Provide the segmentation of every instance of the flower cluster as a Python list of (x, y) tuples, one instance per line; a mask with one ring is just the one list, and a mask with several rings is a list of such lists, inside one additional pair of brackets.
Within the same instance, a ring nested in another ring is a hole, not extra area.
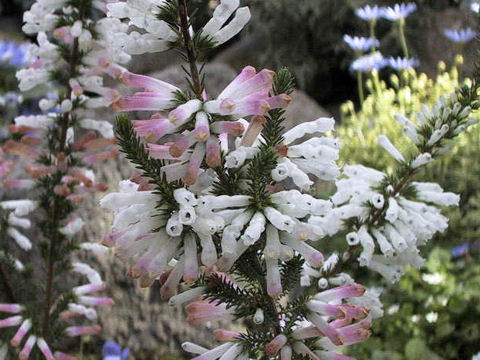
[[(112, 40), (112, 47), (130, 54), (140, 54), (174, 49), (183, 52), (190, 89), (181, 89), (162, 80), (121, 69), (115, 72), (124, 84), (137, 90), (133, 95), (119, 96), (110, 105), (120, 113), (150, 112), (149, 117), (131, 120), (124, 113), (117, 118), (116, 137), (120, 149), (140, 172), (119, 184), (119, 191), (105, 195), (100, 205), (114, 213), (113, 231), (105, 236), (103, 245), (114, 248), (118, 256), (130, 265), (128, 276), (140, 279), (141, 286), (147, 287), (159, 282), (161, 297), (173, 306), (186, 304), (187, 322), (196, 325), (224, 320), (251, 319), (255, 325), (243, 333), (218, 328), (213, 333), (223, 344), (211, 350), (188, 342), (183, 345), (186, 351), (196, 354), (199, 360), (228, 360), (278, 356), (285, 360), (297, 357), (350, 359), (341, 354), (341, 348), (366, 340), (370, 335), (371, 321), (383, 314), (378, 292), (356, 284), (345, 268), (355, 260), (394, 281), (406, 265), (419, 265), (422, 261), (416, 248), (447, 227), (447, 220), (434, 205), (456, 205), (458, 196), (443, 191), (437, 184), (415, 182), (412, 178), (418, 170), (440, 155), (446, 142), (474, 123), (469, 117), (473, 107), (478, 108), (475, 85), (439, 102), (434, 109), (419, 114), (416, 122), (399, 116), (405, 134), (415, 145), (419, 152), (412, 157), (403, 154), (383, 135), (378, 143), (400, 163), (393, 173), (385, 173), (359, 165), (338, 166), (340, 142), (334, 136), (334, 120), (327, 117), (303, 123), (285, 132), (282, 125), (293, 88), (292, 75), (285, 69), (276, 73), (247, 66), (216, 98), (209, 98), (198, 62), (204, 58), (204, 50), (217, 46), (237, 34), (249, 19), (249, 9), (239, 8), (239, 0), (221, 0), (206, 26), (195, 31), (184, 1), (127, 1), (107, 3), (110, 19), (126, 21), (142, 31), (117, 34)], [(340, 255), (336, 252), (326, 256), (319, 249), (322, 240), (343, 231), (347, 232), (348, 251)], [(403, 19), (417, 8), (411, 3), (382, 10), (382, 14), (404, 26)], [(345, 37), (345, 41), (357, 52), (375, 49), (379, 43), (372, 36), (367, 39)], [(337, 191), (331, 198), (316, 197), (314, 185), (318, 181), (336, 181)], [(402, 68), (418, 65), (406, 55), (406, 59), (390, 59), (391, 66)], [(378, 69), (380, 54), (373, 51), (368, 67)], [(378, 9), (365, 7), (362, 15), (373, 20)], [(293, 291), (306, 286), (305, 296), (296, 298)]]
[[(104, 75), (117, 78), (125, 71), (121, 65), (129, 61), (130, 55), (114, 47), (112, 31), (127, 31), (128, 27), (117, 19), (107, 18), (105, 12), (108, 1), (96, 1), (38, 0), (24, 15), (24, 31), (30, 35), (36, 35), (36, 42), (26, 48), (27, 67), (16, 72), (20, 90), (27, 91), (34, 89), (47, 95), (39, 101), (40, 114), (18, 116), (9, 128), (10, 139), (2, 146), (1, 173), (4, 187), (15, 193), (29, 191), (29, 200), (8, 200), (0, 203), (2, 249), (6, 249), (4, 263), (21, 270), (24, 266), (11, 253), (8, 240), (12, 238), (24, 251), (38, 246), (46, 271), (39, 279), (26, 278), (22, 281), (43, 282), (45, 291), (31, 296), (12, 286), (7, 276), (1, 276), (7, 302), (2, 305), (2, 311), (13, 315), (0, 321), (0, 328), (6, 328), (1, 337), (6, 339), (11, 335), (10, 344), (21, 360), (41, 354), (47, 359), (70, 359), (74, 357), (56, 350), (63, 347), (59, 334), (69, 337), (98, 334), (102, 327), (90, 323), (96, 321), (98, 316), (95, 307), (113, 305), (113, 299), (96, 295), (107, 287), (97, 272), (85, 263), (75, 262), (73, 255), (78, 248), (100, 252), (106, 251), (100, 244), (82, 243), (77, 239), (85, 223), (73, 211), (89, 194), (105, 191), (107, 186), (96, 181), (92, 167), (101, 161), (115, 158), (118, 154), (112, 126), (107, 120), (100, 120), (90, 114), (92, 110), (109, 106), (120, 98), (117, 91), (102, 84)], [(89, 279), (84, 285), (74, 286), (75, 282), (68, 282), (73, 288), (67, 290), (58, 283), (58, 278), (69, 270), (72, 278), (79, 274)], [(36, 234), (28, 238), (16, 229), (31, 227), (31, 222), (23, 216), (36, 211)], [(15, 170), (16, 178), (7, 176), (17, 162), (23, 169)], [(16, 334), (9, 334), (8, 328), (18, 327)], [(12, 281), (18, 276), (11, 273)], [(14, 161), (14, 156), (23, 160)]]
[[(410, 265), (420, 267), (423, 263), (418, 247), (425, 244), (435, 233), (445, 231), (448, 226), (448, 219), (441, 215), (440, 210), (435, 206), (458, 206), (460, 196), (446, 192), (437, 184), (400, 180), (380, 171), (360, 165), (349, 165), (344, 167), (344, 178), (336, 182), (337, 190), (331, 201), (337, 206), (333, 211), (340, 211), (342, 219), (355, 219), (356, 232), (347, 233), (347, 242), (352, 247), (360, 246), (363, 250), (358, 259), (361, 266), (367, 266), (394, 283), (402, 276), (405, 266)], [(416, 116), (416, 121), (412, 121), (401, 115), (397, 115), (397, 120), (403, 127), (404, 134), (414, 145), (418, 152), (416, 156), (406, 156), (399, 151), (386, 136), (382, 135), (378, 138), (379, 145), (399, 163), (400, 171), (407, 179), (438, 156), (438, 151), (444, 147), (444, 141), (456, 136), (478, 120), (469, 118), (472, 110), (470, 106), (462, 105), (462, 96), (454, 93), (448, 98), (441, 98), (432, 109), (426, 108)]]
[[(351, 70), (368, 73), (374, 71), (378, 71), (387, 66), (397, 70), (406, 70), (419, 66), (418, 60), (409, 57), (404, 34), (405, 19), (418, 8), (415, 3), (408, 3), (406, 4), (397, 4), (392, 7), (382, 7), (366, 5), (365, 7), (356, 10), (356, 15), (360, 18), (370, 23), (370, 38), (352, 38), (348, 35), (344, 35), (344, 39), (353, 50), (357, 52), (357, 59), (351, 64)], [(384, 58), (380, 52), (376, 51), (380, 44), (375, 38), (375, 27), (376, 21), (382, 17), (386, 19), (397, 23), (400, 40), (404, 54), (404, 58)], [(370, 49), (373, 49), (372, 54), (360, 56), (364, 52)]]
[[(149, 0), (142, 2), (128, 0), (126, 1), (110, 2), (107, 6), (109, 17), (120, 19), (128, 19), (130, 25), (143, 30), (142, 32), (132, 31), (127, 34), (123, 31), (116, 34), (114, 29), (112, 39), (116, 47), (125, 50), (128, 54), (137, 55), (147, 53), (164, 51), (174, 47), (176, 42), (182, 37), (182, 30), (174, 20), (167, 17), (160, 19), (158, 15), (164, 10), (168, 10), (171, 5), (167, 0)], [(223, 44), (239, 33), (250, 19), (250, 13), (248, 7), (239, 8), (239, 0), (225, 0), (216, 8), (211, 20), (193, 36), (200, 37), (216, 46)], [(230, 22), (227, 21), (234, 15)], [(190, 27), (188, 31), (193, 32)]]
[(375, 21), (381, 18), (384, 18), (390, 21), (399, 21), (404, 19), (417, 10), (417, 5), (414, 3), (404, 3), (400, 4), (396, 4), (390, 7), (380, 7), (376, 5), (374, 6), (367, 5), (362, 8), (358, 8), (355, 12), (358, 17), (364, 20), (369, 21)]
[[(9, 314), (9, 317), (0, 320), (0, 328), (18, 328), (10, 342), (11, 346), (15, 348), (20, 347), (24, 339), (26, 339), (20, 350), (19, 355), (19, 359), (28, 359), (35, 345), (46, 359), (55, 359), (66, 360), (74, 358), (57, 350), (54, 355), (48, 344), (43, 337), (39, 336), (26, 308), (22, 305), (16, 304), (0, 304), (0, 312)], [(100, 276), (96, 271), (86, 264), (76, 262), (73, 266), (73, 271), (81, 274), (87, 277), (88, 283), (84, 285), (76, 287), (72, 289), (71, 300), (67, 305), (67, 309), (59, 314), (61, 320), (67, 322), (71, 319), (78, 317), (83, 317), (89, 320), (97, 320), (97, 313), (94, 306), (109, 306), (113, 304), (113, 300), (109, 298), (103, 298), (90, 295), (105, 289), (105, 283), (101, 280)], [(101, 331), (101, 327), (97, 325), (84, 325), (80, 326), (69, 326), (64, 329), (67, 336), (72, 337), (87, 335), (94, 335)]]

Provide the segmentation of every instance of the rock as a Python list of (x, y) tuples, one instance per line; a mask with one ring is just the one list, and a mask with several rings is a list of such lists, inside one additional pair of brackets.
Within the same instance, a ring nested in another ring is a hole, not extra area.
[[(207, 93), (210, 98), (215, 97), (236, 77), (237, 73), (232, 67), (223, 63), (209, 63), (205, 65), (203, 72), (208, 80), (206, 86)], [(178, 65), (165, 68), (163, 71), (151, 73), (149, 75), (172, 84), (182, 89), (188, 89), (188, 84), (184, 70)]]
[(132, 59), (128, 65), (128, 69), (132, 72), (141, 74), (145, 74), (157, 71), (160, 71), (178, 62), (179, 56), (176, 52), (172, 51), (168, 51), (160, 53), (150, 53), (136, 56), (132, 56)]
[(313, 99), (309, 96), (302, 90), (295, 90), (291, 95), (293, 100), (287, 108), (286, 113), (286, 120), (284, 123), (285, 130), (288, 130), (301, 123), (308, 121), (312, 121), (317, 119), (321, 117), (331, 117), (331, 114), (324, 109)]

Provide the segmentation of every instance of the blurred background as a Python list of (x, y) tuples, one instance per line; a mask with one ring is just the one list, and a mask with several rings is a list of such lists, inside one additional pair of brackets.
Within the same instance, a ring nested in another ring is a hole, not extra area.
[[(478, 16), (471, 9), (472, 1), (448, 0), (417, 0), (418, 10), (406, 18), (406, 26), (380, 18), (373, 24), (357, 16), (356, 10), (366, 5), (393, 6), (395, 1), (368, 0), (242, 0), (251, 7), (253, 19), (243, 34), (217, 50), (206, 60), (207, 90), (213, 96), (234, 78), (239, 69), (246, 65), (276, 69), (287, 66), (294, 72), (297, 82), (294, 100), (287, 114), (287, 127), (323, 116), (335, 116), (343, 146), (341, 161), (390, 168), (395, 164), (376, 147), (377, 134), (385, 133), (408, 152), (408, 145), (394, 116), (399, 112), (411, 118), (423, 104), (432, 105), (440, 95), (449, 93), (471, 76), (477, 56), (478, 42), (474, 37), (479, 25)], [(434, 179), (450, 191), (462, 194), (461, 208), (445, 210), (450, 220), (450, 230), (425, 246), (426, 266), (421, 270), (409, 270), (406, 276), (394, 286), (384, 279), (363, 273), (361, 269), (353, 269), (352, 276), (361, 283), (380, 288), (383, 293), (385, 317), (375, 323), (372, 339), (352, 349), (351, 354), (359, 359), (386, 360), (439, 360), (470, 359), (480, 351), (480, 268), (479, 264), (480, 174), (480, 130), (478, 126), (465, 133), (451, 150), (452, 155), (420, 175), (420, 180), (427, 181)], [(186, 339), (207, 346), (213, 341), (208, 331), (187, 325), (181, 309), (173, 309), (160, 302), (158, 289), (143, 290), (125, 276), (125, 265), (112, 256), (99, 260), (118, 306), (103, 313), (104, 334), (102, 339), (93, 339), (84, 343), (85, 353), (98, 353), (104, 341), (112, 340), (129, 349), (135, 359), (158, 359), (183, 358), (179, 344)], [(25, 38), (21, 33), (22, 15), (32, 1), (0, 0), (0, 123), (8, 126), (16, 115), (36, 113), (35, 94), (18, 94), (14, 73), (24, 62), (25, 43), (34, 39)], [(185, 84), (177, 54), (163, 53), (134, 58), (129, 68), (134, 72), (153, 75), (177, 85)], [(86, 214), (92, 220), (84, 235), (92, 241), (99, 241), (108, 230), (111, 219), (92, 202)], [(127, 163), (120, 160), (100, 170), (113, 191), (119, 180), (133, 174)], [(372, 49), (361, 49), (344, 40), (344, 36), (372, 36), (380, 40), (378, 50), (384, 58), (368, 58)], [(192, 0), (200, 8), (195, 20), (202, 25), (218, 3), (214, 0)], [(395, 61), (389, 58), (406, 56), (400, 33), (405, 35), (409, 57), (417, 61)], [(324, 248), (345, 240), (340, 236), (320, 245)], [(319, 183), (318, 192), (327, 193), (330, 187)], [(446, 36), (445, 30), (456, 30), (458, 36)], [(113, 113), (106, 112), (101, 118), (115, 119)], [(472, 32), (457, 32), (468, 29)]]

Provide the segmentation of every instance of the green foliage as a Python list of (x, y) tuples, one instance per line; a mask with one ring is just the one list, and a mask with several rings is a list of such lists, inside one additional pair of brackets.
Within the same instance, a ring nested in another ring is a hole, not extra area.
[(124, 115), (117, 116), (116, 129), (116, 135), (121, 152), (125, 153), (128, 160), (135, 164), (137, 168), (143, 172), (143, 176), (150, 178), (152, 183), (156, 185), (156, 190), (162, 198), (162, 205), (167, 205), (170, 207), (165, 211), (169, 213), (177, 208), (177, 204), (172, 193), (176, 188), (175, 184), (169, 183), (159, 169), (164, 166), (163, 161), (151, 158), (140, 138), (136, 135), (128, 116)]
[(480, 314), (480, 268), (478, 264), (478, 253), (454, 261), (448, 251), (436, 247), (431, 253), (422, 271), (410, 270), (397, 286), (387, 290), (384, 297), (387, 313), (384, 318), (376, 320), (374, 324), (374, 335), (371, 340), (355, 347), (354, 353), (358, 358), (412, 360), (432, 359), (437, 360), (470, 359), (479, 349), (480, 325), (478, 321)]

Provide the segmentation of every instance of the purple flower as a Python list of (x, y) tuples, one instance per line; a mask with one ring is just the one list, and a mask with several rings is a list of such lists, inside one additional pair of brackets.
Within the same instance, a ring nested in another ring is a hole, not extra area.
[(378, 52), (372, 54), (361, 57), (357, 59), (353, 62), (351, 66), (351, 70), (365, 72), (369, 72), (373, 70), (379, 70), (385, 67), (387, 63), (386, 59)]
[(383, 17), (388, 20), (393, 21), (397, 21), (403, 19), (407, 17), (412, 13), (417, 10), (417, 5), (414, 3), (409, 3), (405, 4), (403, 3), (401, 4), (396, 4), (392, 7), (387, 7), (383, 9)]
[(398, 58), (390, 57), (388, 60), (388, 65), (392, 68), (398, 71), (399, 70), (405, 70), (417, 67), (419, 66), (419, 61), (416, 59), (410, 58), (412, 59), (397, 57)]
[(128, 358), (130, 351), (128, 348), (122, 349), (120, 345), (114, 342), (106, 342), (103, 347), (103, 360), (124, 360)]
[(349, 35), (344, 35), (343, 39), (353, 51), (366, 51), (372, 48), (373, 47), (377, 47), (381, 44), (380, 43), (376, 38), (358, 37), (357, 36), (353, 37)]
[(471, 246), (467, 243), (465, 243), (461, 245), (452, 249), (451, 252), (451, 253), (453, 257), (460, 257), (466, 254), (468, 251), (470, 247)]
[(27, 64), (27, 49), (29, 45), (25, 43), (26, 44), (18, 44), (14, 42), (10, 41), (0, 41), (0, 63), (6, 63), (11, 66), (20, 68)]
[(361, 19), (370, 21), (372, 20), (376, 20), (382, 16), (383, 12), (382, 8), (381, 8), (376, 5), (374, 6), (366, 5), (365, 7), (361, 8), (355, 10), (356, 15)]
[(458, 30), (448, 29), (444, 30), (444, 36), (448, 38), (450, 40), (456, 43), (465, 43), (470, 41), (474, 38), (476, 37), (477, 33), (473, 30), (471, 28), (467, 28), (465, 29)]

